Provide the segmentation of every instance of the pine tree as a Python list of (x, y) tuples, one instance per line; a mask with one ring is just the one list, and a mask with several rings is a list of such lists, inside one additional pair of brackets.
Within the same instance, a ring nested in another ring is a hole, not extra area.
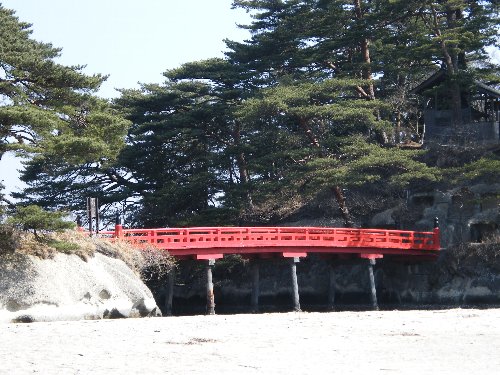
[(396, 1), (385, 4), (381, 10), (383, 18), (391, 20), (391, 28), (385, 28), (385, 35), (380, 46), (381, 54), (387, 62), (383, 80), (394, 85), (405, 84), (409, 77), (424, 73), (434, 72), (441, 67), (446, 73), (446, 80), (439, 89), (442, 96), (449, 98), (449, 106), (453, 113), (453, 124), (459, 127), (462, 123), (463, 92), (467, 90), (474, 79), (482, 79), (498, 81), (498, 68), (490, 63), (485, 47), (498, 44), (498, 5), (493, 1), (442, 0), (438, 1)]
[(0, 93), (2, 100), (0, 106), (0, 158), (6, 150), (27, 148), (38, 143), (55, 132), (62, 132), (69, 125), (67, 117), (73, 115), (76, 108), (80, 107), (99, 86), (105, 78), (100, 75), (88, 76), (82, 73), (83, 66), (68, 67), (56, 63), (54, 59), (60, 55), (60, 49), (55, 48), (50, 44), (38, 42), (30, 38), (30, 24), (21, 22), (14, 16), (14, 12), (0, 6)]
[(106, 77), (101, 75), (89, 76), (83, 73), (83, 66), (66, 66), (56, 63), (55, 59), (60, 55), (61, 51), (50, 44), (37, 42), (31, 38), (31, 25), (19, 21), (13, 11), (0, 7), (0, 116), (0, 159), (6, 151), (15, 150), (25, 158), (25, 167), (21, 179), (28, 184), (28, 188), (16, 197), (27, 203), (37, 203), (47, 207), (83, 208), (85, 191), (98, 190), (101, 169), (109, 167), (117, 157), (122, 146), (128, 123), (104, 100), (98, 98), (94, 95)]
[[(418, 116), (407, 94), (417, 81), (441, 67), (447, 70), (447, 78), (441, 90), (452, 99), (458, 116), (456, 95), (476, 77), (496, 79), (495, 66), (487, 62), (484, 47), (495, 43), (497, 19), (493, 2), (454, 0), (427, 1), (335, 0), (235, 0), (233, 5), (251, 11), (254, 21), (245, 27), (253, 33), (249, 41), (239, 43), (228, 41), (227, 59), (211, 59), (189, 63), (165, 72), (166, 83), (144, 85), (138, 90), (123, 90), (113, 108), (89, 95), (104, 77), (84, 77), (78, 68), (67, 68), (82, 79), (95, 80), (95, 86), (73, 90), (64, 88), (61, 102), (55, 89), (52, 101), (38, 107), (26, 100), (18, 107), (42, 112), (46, 118), (38, 124), (36, 114), (26, 114), (33, 139), (22, 147), (32, 155), (23, 177), (31, 184), (24, 194), (30, 201), (49, 207), (77, 207), (81, 194), (98, 196), (106, 205), (122, 203), (121, 211), (130, 213), (129, 222), (147, 227), (221, 224), (262, 223), (285, 220), (318, 197), (327, 194), (334, 199), (347, 227), (355, 223), (346, 192), (357, 189), (374, 192), (379, 199), (401, 195), (411, 184), (428, 185), (439, 180), (440, 171), (423, 163), (426, 151), (403, 149), (403, 127), (418, 124)], [(490, 175), (497, 158), (477, 158), (454, 171), (472, 180)], [(131, 122), (125, 148), (121, 148), (127, 122), (121, 116)], [(418, 139), (418, 130), (415, 126), (406, 139)], [(12, 103), (0, 108), (8, 115)], [(26, 122), (19, 116), (11, 124)], [(17, 132), (19, 126), (2, 127)], [(475, 166), (482, 170), (475, 176), (472, 171)], [(47, 91), (50, 98), (53, 88), (49, 85)], [(11, 72), (11, 80), (19, 79)]]
[[(257, 180), (261, 183), (256, 189), (261, 193), (259, 202), (268, 206), (272, 202), (278, 207), (291, 207), (289, 203), (296, 204), (296, 196), (302, 196), (302, 205), (323, 191), (330, 191), (336, 202), (346, 226), (354, 226), (354, 219), (350, 213), (344, 194), (344, 190), (380, 182), (386, 185), (386, 193), (407, 188), (410, 181), (436, 181), (437, 172), (419, 160), (419, 152), (384, 146), (380, 139), (390, 124), (377, 118), (378, 113), (384, 110), (384, 104), (379, 101), (352, 97), (347, 94), (363, 83), (356, 80), (331, 79), (320, 82), (284, 82), (272, 88), (263, 90), (260, 96), (248, 100), (239, 112), (245, 122), (256, 122), (260, 124), (262, 154), (256, 154), (249, 164), (256, 163), (263, 166), (262, 170), (273, 171), (272, 174), (261, 173)], [(288, 194), (280, 194), (284, 190)]]
[(127, 112), (127, 116), (133, 123), (129, 133), (127, 144), (120, 157), (121, 164), (136, 182), (132, 188), (141, 198), (142, 209), (134, 219), (142, 224), (158, 226), (187, 225), (194, 216), (201, 215), (213, 208), (219, 190), (218, 177), (219, 173), (217, 147), (212, 135), (217, 134), (219, 110), (213, 102), (216, 98), (212, 96), (210, 86), (197, 82), (181, 82), (162, 85), (144, 85), (141, 90), (125, 90), (117, 103)]

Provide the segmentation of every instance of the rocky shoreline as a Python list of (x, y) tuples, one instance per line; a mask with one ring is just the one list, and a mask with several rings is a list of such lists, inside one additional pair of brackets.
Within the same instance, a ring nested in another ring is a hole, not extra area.
[[(443, 250), (438, 260), (418, 263), (398, 262), (387, 259), (378, 260), (374, 270), (378, 301), (381, 309), (404, 309), (408, 307), (422, 309), (439, 309), (443, 307), (476, 307), (500, 305), (500, 259), (495, 248), (485, 249)], [(216, 312), (226, 313), (249, 312), (252, 289), (251, 277), (249, 264), (242, 260), (235, 260), (230, 264), (216, 262), (213, 275)], [(360, 260), (347, 264), (333, 266), (334, 277), (335, 303), (333, 310), (355, 310), (370, 309), (370, 287), (366, 262)], [(305, 311), (326, 311), (332, 309), (329, 305), (330, 263), (316, 257), (310, 256), (297, 264), (297, 273), (301, 306)], [(174, 315), (202, 314), (205, 309), (206, 291), (204, 270), (195, 262), (180, 262), (176, 275), (176, 281), (174, 289), (173, 310)], [(260, 282), (260, 311), (273, 312), (291, 311), (292, 304), (290, 274), (285, 261), (276, 259), (261, 263)], [(161, 308), (166, 294), (166, 279), (148, 284)]]

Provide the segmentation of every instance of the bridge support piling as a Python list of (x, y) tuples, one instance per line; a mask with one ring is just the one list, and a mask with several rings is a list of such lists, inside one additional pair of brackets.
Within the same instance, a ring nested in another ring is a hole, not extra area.
[(372, 305), (373, 309), (378, 311), (379, 309), (377, 298), (375, 281), (374, 274), (373, 266), (375, 265), (376, 261), (375, 259), (368, 259), (368, 265), (369, 277), (370, 285), (371, 297)]
[(328, 308), (331, 312), (335, 310), (335, 273), (334, 264), (330, 264), (329, 271), (329, 277), (328, 304)]
[(212, 270), (215, 263), (215, 259), (209, 259), (207, 262), (206, 270), (207, 280), (207, 307), (206, 314), (209, 315), (215, 315), (215, 303), (213, 285), (212, 274)]
[(295, 258), (290, 258), (289, 262), (290, 266), (292, 280), (293, 302), (293, 311), (298, 312), (302, 311), (301, 310), (300, 305), (299, 292), (297, 275), (296, 270), (296, 263), (299, 263), (300, 259), (299, 257), (293, 257)]
[(173, 268), (168, 272), (167, 277), (167, 292), (165, 300), (165, 312), (166, 316), (172, 316), (172, 309), (173, 293), (174, 289), (175, 273), (175, 268)]
[(260, 275), (259, 276), (260, 271), (260, 261), (257, 259), (253, 259), (251, 262), (252, 285), (251, 306), (251, 311), (256, 314), (259, 310), (259, 304), (260, 284), (259, 286), (260, 280), (259, 281)]

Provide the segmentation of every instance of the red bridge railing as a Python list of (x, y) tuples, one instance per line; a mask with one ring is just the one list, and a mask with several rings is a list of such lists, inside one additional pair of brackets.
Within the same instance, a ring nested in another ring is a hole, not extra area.
[(281, 253), (285, 256), (305, 256), (310, 253), (345, 254), (414, 255), (436, 255), (440, 248), (439, 229), (435, 228), (433, 232), (422, 232), (398, 230), (309, 227), (209, 227), (187, 228), (131, 229), (123, 229), (121, 225), (117, 225), (115, 231), (101, 232), (102, 235), (120, 239), (140, 247), (148, 245), (167, 250), (173, 256), (194, 256), (201, 260), (211, 257), (221, 257), (225, 254), (248, 254)]

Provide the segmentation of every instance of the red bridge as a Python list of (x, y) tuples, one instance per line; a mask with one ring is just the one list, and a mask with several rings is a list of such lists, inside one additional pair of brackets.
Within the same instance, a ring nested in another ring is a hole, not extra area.
[[(188, 228), (132, 229), (125, 229), (118, 223), (114, 231), (100, 232), (104, 236), (126, 241), (138, 247), (153, 246), (167, 251), (171, 255), (181, 259), (206, 260), (207, 302), (207, 314), (215, 314), (215, 303), (212, 276), (212, 269), (216, 259), (222, 258), (226, 254), (238, 254), (251, 259), (252, 288), (251, 303), (253, 312), (259, 310), (259, 258), (268, 258), (279, 257), (288, 258), (290, 264), (293, 307), (295, 311), (300, 311), (299, 290), (296, 265), (301, 257), (306, 257), (308, 253), (318, 253), (331, 260), (328, 305), (334, 309), (335, 291), (335, 267), (344, 261), (362, 258), (368, 259), (368, 264), (372, 307), (378, 309), (377, 297), (373, 267), (377, 259), (386, 256), (408, 259), (432, 259), (436, 257), (440, 249), (439, 228), (435, 228), (432, 232), (423, 232), (396, 230), (338, 228), (308, 227), (210, 227)], [(174, 268), (169, 273), (167, 283), (167, 295), (165, 299), (165, 311), (167, 315), (172, 315), (172, 303), (175, 280)]]
[(340, 255), (357, 254), (364, 258), (373, 257), (378, 258), (385, 255), (398, 256), (436, 256), (440, 248), (439, 229), (435, 228), (433, 232), (423, 232), (395, 230), (338, 228), (310, 227), (210, 227), (188, 228), (132, 229), (123, 229), (121, 225), (117, 225), (115, 231), (101, 232), (101, 234), (124, 240), (138, 246), (151, 245), (160, 249), (167, 250), (169, 254), (178, 257), (186, 257), (200, 260), (205, 259), (217, 259), (222, 258), (224, 254), (240, 254), (250, 257), (259, 257), (263, 258), (279, 255), (286, 257), (305, 257), (309, 253), (334, 254)]

